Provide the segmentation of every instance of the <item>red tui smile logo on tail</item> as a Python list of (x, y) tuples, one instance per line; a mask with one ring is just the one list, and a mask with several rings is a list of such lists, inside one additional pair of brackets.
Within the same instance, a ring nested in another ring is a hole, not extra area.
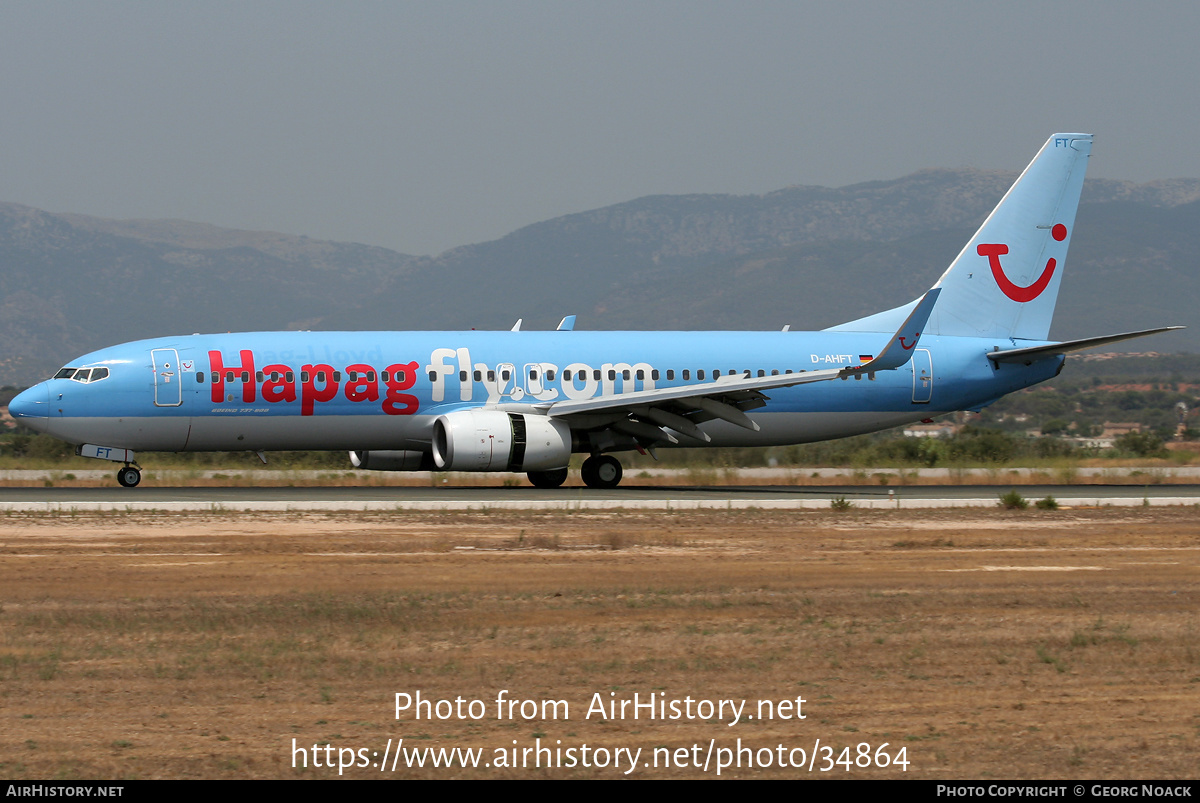
[[(1005, 274), (1000, 262), (1000, 256), (1010, 252), (1006, 244), (979, 244), (977, 248), (977, 253), (988, 258), (992, 274), (999, 288), (1010, 299), (1022, 303), (1034, 300), (1045, 290), (1053, 276), (1057, 264), (1055, 258), (1049, 258), (1041, 275), (1032, 284), (1023, 287), (1015, 284)], [(1060, 223), (1052, 227), (1051, 234), (1056, 241), (1065, 240), (1067, 233), (1066, 227)]]

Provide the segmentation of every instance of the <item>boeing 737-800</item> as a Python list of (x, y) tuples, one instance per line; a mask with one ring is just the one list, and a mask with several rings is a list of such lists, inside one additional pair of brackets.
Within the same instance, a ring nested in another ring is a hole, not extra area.
[(446, 332), (266, 332), (180, 336), (138, 341), (86, 354), (11, 401), (10, 412), (19, 423), (76, 445), (79, 455), (119, 462), (119, 484), (134, 487), (140, 480), (135, 451), (288, 450), (348, 450), (353, 464), (366, 470), (525, 471), (534, 486), (555, 487), (566, 481), (571, 454), (583, 453), (582, 479), (588, 487), (615, 488), (623, 471), (613, 452), (673, 446), (749, 446), (803, 443), (876, 431), (954, 411), (980, 409), (1006, 394), (1058, 375), (1069, 352), (1175, 328), (1164, 328), (1064, 342), (1047, 341), (1092, 141), (1090, 134), (1055, 134), (1045, 145), (930, 291), (910, 304), (818, 332), (574, 332), (572, 315), (551, 332)]

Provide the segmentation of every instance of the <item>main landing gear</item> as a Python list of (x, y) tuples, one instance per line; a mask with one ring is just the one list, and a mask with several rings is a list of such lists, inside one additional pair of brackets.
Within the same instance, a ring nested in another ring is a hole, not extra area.
[(126, 465), (118, 470), (117, 475), (117, 481), (121, 486), (129, 488), (135, 487), (141, 482), (141, 472), (136, 466)]
[(621, 480), (623, 471), (620, 462), (610, 455), (593, 455), (585, 460), (581, 469), (581, 476), (584, 482), (588, 487), (602, 489), (609, 489), (617, 487)]
[[(620, 462), (610, 455), (595, 455), (586, 459), (582, 465), (581, 476), (585, 484), (590, 488), (610, 489), (618, 486), (623, 474)], [(527, 473), (529, 481), (537, 488), (558, 488), (566, 481), (569, 469), (565, 468), (546, 471), (532, 471)]]

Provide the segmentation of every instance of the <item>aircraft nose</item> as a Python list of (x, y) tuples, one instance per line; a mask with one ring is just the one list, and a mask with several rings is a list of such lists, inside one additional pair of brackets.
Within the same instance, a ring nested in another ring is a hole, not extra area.
[(41, 383), (18, 394), (9, 404), (9, 411), (13, 418), (19, 422), (30, 419), (44, 419), (49, 417), (49, 391), (46, 383)]

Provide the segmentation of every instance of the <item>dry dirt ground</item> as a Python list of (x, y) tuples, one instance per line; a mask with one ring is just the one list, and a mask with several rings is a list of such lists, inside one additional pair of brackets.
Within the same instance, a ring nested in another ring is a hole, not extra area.
[[(722, 777), (1195, 778), (1200, 725), (1200, 518), (1194, 509), (1035, 511), (577, 513), (6, 516), (0, 527), (0, 778), (218, 778), (313, 777), (359, 777), (626, 777), (698, 777)], [(435, 704), (396, 712), (396, 695)]]

